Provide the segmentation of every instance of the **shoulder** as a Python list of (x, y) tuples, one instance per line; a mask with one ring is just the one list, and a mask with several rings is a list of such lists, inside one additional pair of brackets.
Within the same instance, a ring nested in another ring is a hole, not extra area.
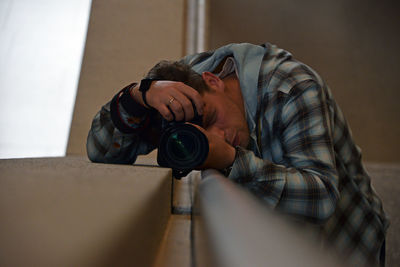
[(291, 94), (294, 88), (306, 88), (310, 86), (310, 84), (316, 84), (323, 86), (324, 83), (320, 76), (309, 66), (295, 59), (290, 52), (267, 43), (265, 44), (266, 50), (260, 69), (258, 83), (262, 88), (264, 93), (278, 93)]
[(295, 60), (291, 59), (280, 64), (273, 70), (269, 73), (260, 73), (259, 81), (259, 85), (263, 88), (263, 93), (274, 94), (283, 94), (288, 96), (300, 93), (303, 90), (305, 90), (311, 86), (318, 87), (320, 88), (325, 86), (323, 81), (321, 77), (311, 68), (303, 63), (299, 62)]

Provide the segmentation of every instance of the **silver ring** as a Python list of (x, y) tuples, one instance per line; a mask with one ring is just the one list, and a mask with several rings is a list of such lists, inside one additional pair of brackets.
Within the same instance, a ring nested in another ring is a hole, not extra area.
[(169, 100), (169, 101), (168, 105), (172, 104), (172, 102), (176, 99), (173, 97), (172, 96)]

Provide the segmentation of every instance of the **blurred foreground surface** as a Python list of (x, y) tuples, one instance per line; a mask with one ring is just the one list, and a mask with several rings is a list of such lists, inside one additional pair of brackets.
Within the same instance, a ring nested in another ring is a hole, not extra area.
[[(85, 157), (76, 157), (0, 160), (0, 212), (2, 219), (0, 223), (0, 266), (103, 266), (119, 264), (140, 264), (140, 266), (191, 266), (192, 261), (198, 262), (198, 267), (206, 259), (221, 266), (232, 260), (238, 263), (242, 262), (234, 259), (246, 252), (240, 248), (241, 253), (234, 253), (237, 242), (249, 235), (248, 229), (257, 229), (257, 222), (252, 220), (256, 215), (269, 216), (254, 209), (253, 215), (238, 204), (244, 203), (245, 196), (240, 193), (236, 195), (231, 193), (238, 189), (229, 184), (221, 186), (220, 182), (224, 183), (229, 181), (201, 180), (199, 172), (195, 172), (179, 181), (172, 179), (170, 169), (156, 167), (153, 156), (139, 158), (136, 166), (101, 164), (90, 163)], [(383, 200), (385, 208), (391, 218), (391, 224), (387, 237), (387, 266), (395, 266), (400, 261), (398, 248), (400, 228), (398, 212), (400, 187), (400, 166), (384, 164), (367, 164), (374, 186)], [(213, 251), (201, 250), (202, 244), (211, 244)], [(202, 204), (195, 209), (193, 203), (195, 196)], [(224, 206), (228, 198), (238, 205)], [(196, 238), (196, 233), (203, 233), (200, 238)], [(241, 237), (240, 227), (246, 234)], [(302, 254), (308, 255), (304, 246)], [(261, 260), (266, 255), (260, 253)], [(285, 238), (277, 239), (284, 243)], [(191, 211), (194, 207), (194, 213), (191, 217)], [(249, 248), (257, 244), (251, 243)], [(231, 236), (227, 232), (234, 232)], [(257, 236), (262, 237), (260, 232)]]

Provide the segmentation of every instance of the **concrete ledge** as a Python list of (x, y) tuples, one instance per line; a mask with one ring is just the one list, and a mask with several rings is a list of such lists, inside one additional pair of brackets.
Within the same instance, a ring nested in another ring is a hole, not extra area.
[(155, 262), (154, 267), (191, 267), (191, 255), (190, 236), (191, 220), (190, 215), (172, 215), (169, 220), (167, 228), (164, 235), (163, 241), (161, 245)]
[[(201, 171), (193, 171), (186, 176), (179, 179), (173, 179), (173, 188), (172, 211), (173, 214), (187, 214), (185, 215), (191, 214), (192, 204), (194, 200), (195, 189), (197, 185), (201, 179)], [(135, 163), (136, 166), (158, 166), (156, 158), (157, 158), (157, 149), (149, 154), (138, 157)]]
[(90, 163), (85, 157), (0, 160), (0, 266), (148, 266), (152, 264), (163, 236), (170, 214), (171, 192), (171, 173), (170, 169)]

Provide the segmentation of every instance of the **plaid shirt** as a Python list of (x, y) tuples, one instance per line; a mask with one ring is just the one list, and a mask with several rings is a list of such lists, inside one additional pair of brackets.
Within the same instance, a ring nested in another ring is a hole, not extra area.
[[(246, 117), (250, 131), (250, 145), (246, 148), (239, 148), (237, 155), (228, 178), (244, 186), (264, 200), (270, 206), (286, 213), (319, 225), (323, 236), (347, 261), (356, 266), (378, 265), (380, 249), (384, 240), (388, 222), (380, 200), (371, 185), (369, 177), (361, 161), (360, 149), (355, 145), (349, 128), (329, 89), (319, 76), (309, 67), (295, 60), (290, 53), (267, 43), (261, 46), (246, 44), (231, 44), (216, 50), (185, 57), (182, 61), (192, 66), (195, 71), (200, 72), (214, 70), (226, 56), (232, 56), (235, 60), (246, 111)], [(139, 127), (144, 123), (134, 123), (120, 106), (120, 119), (132, 128), (132, 133), (123, 134), (114, 127), (110, 115), (110, 104), (106, 104), (95, 117), (89, 135), (87, 144), (89, 157), (94, 161), (120, 163), (133, 163), (138, 154), (145, 154), (156, 148), (147, 142), (133, 129)]]

